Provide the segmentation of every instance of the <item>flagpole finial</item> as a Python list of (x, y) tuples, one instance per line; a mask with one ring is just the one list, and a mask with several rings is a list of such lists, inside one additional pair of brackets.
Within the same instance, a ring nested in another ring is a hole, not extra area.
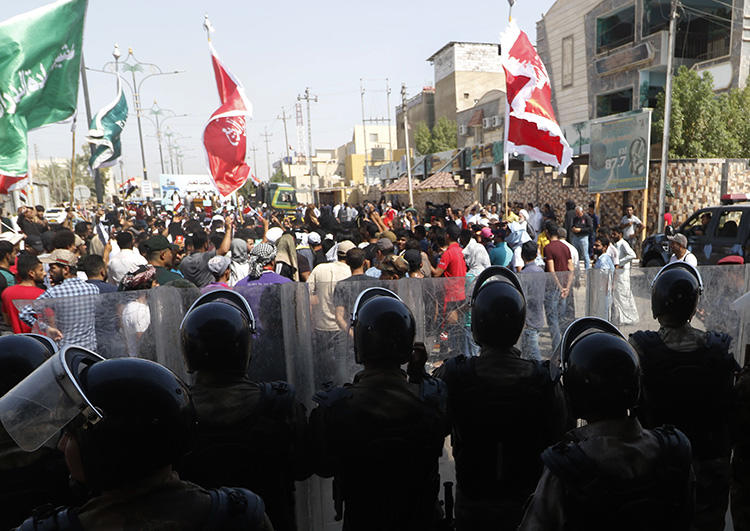
[(211, 33), (215, 31), (209, 19), (207, 14), (204, 15), (204, 20), (203, 27), (207, 34), (208, 41), (210, 42), (211, 40)]
[(115, 61), (118, 61), (121, 56), (120, 48), (118, 43), (115, 43), (112, 55), (114, 57)]

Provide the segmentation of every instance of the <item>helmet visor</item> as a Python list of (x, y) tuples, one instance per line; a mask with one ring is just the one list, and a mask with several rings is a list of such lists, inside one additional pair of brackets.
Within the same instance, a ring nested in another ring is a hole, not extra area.
[(91, 364), (104, 359), (94, 353), (78, 347), (69, 346), (55, 354), (41, 365), (0, 399), (0, 422), (18, 446), (25, 451), (35, 451), (42, 446), (79, 414), (83, 414), (87, 421), (96, 422), (101, 418), (101, 414), (94, 408), (84, 394), (76, 378), (81, 370)]

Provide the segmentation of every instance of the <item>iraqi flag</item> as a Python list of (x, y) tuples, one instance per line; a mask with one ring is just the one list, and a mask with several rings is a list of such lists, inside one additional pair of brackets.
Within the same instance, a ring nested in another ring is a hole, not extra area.
[(507, 105), (506, 110), (506, 133), (505, 154), (514, 153), (522, 154), (542, 163), (557, 167), (559, 171), (564, 173), (572, 161), (572, 152), (556, 120), (551, 101), (551, 83), (545, 67), (525, 33), (519, 29), (515, 22), (511, 21), (508, 27), (501, 37), (502, 62), (506, 78)]
[(245, 162), (246, 154), (246, 121), (251, 115), (251, 106), (246, 97), (242, 86), (221, 63), (213, 46), (209, 43), (213, 65), (221, 106), (211, 115), (203, 134), (203, 142), (206, 152), (210, 172), (217, 190), (225, 198), (244, 185), (248, 178), (252, 173), (249, 165)]

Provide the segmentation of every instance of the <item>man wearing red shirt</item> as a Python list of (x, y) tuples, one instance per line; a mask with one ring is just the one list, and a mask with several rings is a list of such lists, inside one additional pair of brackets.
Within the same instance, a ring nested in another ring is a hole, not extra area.
[[(559, 240), (557, 225), (550, 223), (547, 228), (548, 237), (550, 242), (544, 247), (545, 272), (552, 273), (545, 295), (545, 310), (547, 321), (551, 336), (553, 349), (557, 346), (561, 338), (561, 321), (565, 315), (567, 307), (567, 301), (574, 278), (574, 266), (570, 252), (567, 246)], [(583, 260), (588, 260), (588, 256), (583, 256)]]
[(466, 300), (464, 285), (467, 269), (463, 253), (458, 241), (461, 230), (455, 223), (449, 223), (446, 232), (447, 248), (443, 253), (436, 268), (432, 268), (433, 277), (452, 277), (446, 284), (444, 311), (445, 315), (446, 331), (449, 337), (449, 347), (453, 354), (460, 353), (464, 332), (459, 320), (459, 310)]
[(18, 270), (17, 278), (18, 283), (3, 290), (1, 297), (2, 301), (2, 311), (6, 321), (12, 328), (14, 333), (26, 333), (31, 332), (31, 327), (19, 320), (19, 312), (12, 301), (19, 300), (34, 300), (45, 291), (36, 286), (44, 280), (45, 274), (42, 264), (36, 257), (28, 253), (24, 253), (18, 256), (17, 265)]
[(387, 227), (392, 228), (392, 224), (394, 219), (396, 215), (396, 210), (392, 208), (392, 203), (388, 201), (387, 205), (387, 209), (383, 217), (383, 221)]

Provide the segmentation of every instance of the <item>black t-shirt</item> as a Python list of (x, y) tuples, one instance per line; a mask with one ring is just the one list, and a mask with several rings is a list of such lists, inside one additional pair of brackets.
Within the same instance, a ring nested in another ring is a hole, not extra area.
[[(358, 274), (349, 277), (338, 282), (334, 290), (333, 299), (335, 307), (342, 306), (345, 308), (345, 315), (349, 316), (352, 312), (354, 303), (360, 292), (369, 287), (373, 287), (370, 284), (374, 285), (376, 279), (364, 274)], [(351, 285), (354, 282), (358, 284), (355, 286)]]
[(313, 268), (319, 264), (321, 263), (325, 263), (328, 261), (326, 257), (326, 255), (322, 248), (313, 252), (314, 258)]
[(300, 274), (310, 272), (311, 268), (308, 260), (305, 255), (297, 251), (297, 257), (298, 269)]

